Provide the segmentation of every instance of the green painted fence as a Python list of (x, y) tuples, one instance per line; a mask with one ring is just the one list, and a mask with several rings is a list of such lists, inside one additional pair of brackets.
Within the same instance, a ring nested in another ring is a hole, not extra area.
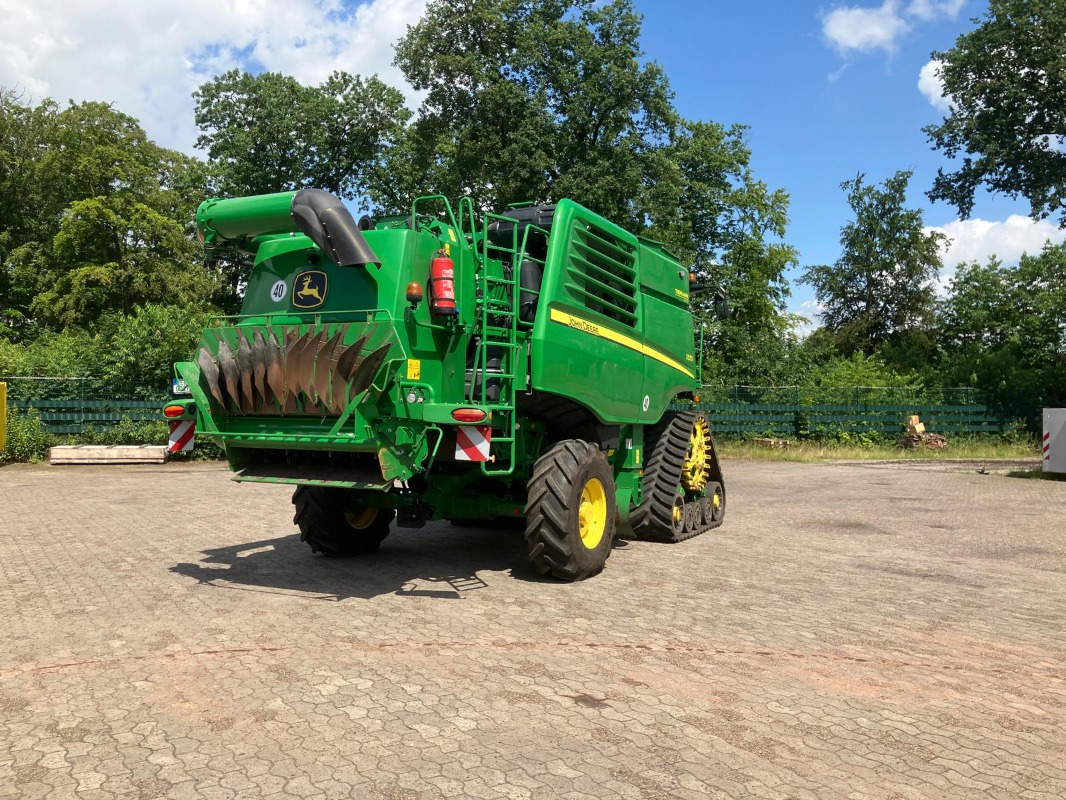
[[(842, 433), (893, 436), (903, 432), (905, 416), (918, 414), (929, 431), (948, 435), (969, 434), (999, 435), (1012, 427), (1014, 421), (990, 409), (982, 392), (967, 388), (914, 389), (891, 387), (853, 387), (826, 389), (797, 387), (702, 387), (697, 404), (677, 403), (673, 409), (697, 408), (706, 413), (716, 433), (745, 437), (769, 436), (785, 438), (834, 436)], [(170, 398), (168, 387), (146, 385), (112, 386), (93, 379), (1, 377), (8, 385), (8, 405), (18, 410), (32, 407), (38, 411), (46, 428), (53, 434), (78, 434), (86, 425), (98, 428), (127, 419), (134, 421), (161, 420), (161, 407)]]
[(675, 403), (673, 409), (698, 409), (706, 414), (715, 432), (740, 437), (813, 438), (843, 434), (869, 434), (892, 437), (904, 432), (906, 416), (918, 414), (928, 431), (950, 435), (1000, 435), (1013, 426), (1013, 420), (990, 409), (980, 391), (967, 388), (907, 389), (892, 387), (851, 387), (827, 389), (796, 387), (705, 387), (699, 392), (699, 403)]
[(11, 400), (8, 405), (21, 411), (31, 407), (39, 413), (45, 429), (54, 434), (80, 434), (86, 426), (96, 428), (117, 423), (125, 419), (133, 421), (162, 420), (161, 408), (165, 400), (152, 401), (116, 399), (108, 400)]
[(94, 379), (87, 379), (23, 377), (0, 377), (8, 383), (8, 407), (17, 410), (32, 408), (39, 413), (44, 426), (50, 433), (60, 435), (81, 433), (87, 426), (97, 429), (118, 423), (124, 419), (136, 422), (162, 420), (161, 409), (170, 396), (166, 387), (137, 384), (122, 386), (108, 385)]

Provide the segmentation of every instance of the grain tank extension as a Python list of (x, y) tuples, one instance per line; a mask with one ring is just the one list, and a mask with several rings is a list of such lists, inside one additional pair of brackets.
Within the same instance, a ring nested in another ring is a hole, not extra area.
[(208, 250), (246, 257), (251, 265), (240, 316), (212, 320), (202, 336), (193, 360), (175, 365), (190, 394), (167, 405), (167, 417), (195, 421), (196, 433), (221, 444), (237, 481), (294, 485), (295, 521), (312, 550), (332, 557), (374, 552), (393, 525), (417, 528), (436, 518), (462, 523), (523, 519), (530, 560), (539, 572), (567, 580), (584, 579), (602, 570), (616, 534), (677, 542), (722, 524), (726, 491), (707, 420), (700, 413), (668, 411), (673, 400), (689, 396), (699, 386), (688, 271), (658, 242), (635, 236), (570, 200), (480, 215), (467, 197), (454, 209), (443, 196), (419, 198), (407, 215), (355, 220), (340, 201), (320, 189), (206, 202), (197, 210), (197, 228)]

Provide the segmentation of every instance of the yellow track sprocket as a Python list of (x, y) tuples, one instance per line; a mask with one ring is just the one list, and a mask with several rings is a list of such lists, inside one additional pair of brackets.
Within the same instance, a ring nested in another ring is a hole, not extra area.
[(682, 483), (689, 491), (702, 491), (709, 479), (712, 464), (713, 450), (710, 427), (707, 420), (702, 414), (698, 414), (693, 422), (684, 463), (682, 469)]

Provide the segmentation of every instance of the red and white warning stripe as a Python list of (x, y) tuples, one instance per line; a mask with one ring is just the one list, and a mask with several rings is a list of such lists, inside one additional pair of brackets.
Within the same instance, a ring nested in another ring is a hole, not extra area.
[(168, 448), (168, 452), (174, 453), (192, 450), (194, 446), (195, 420), (179, 420), (170, 422), (170, 431)]
[(1044, 456), (1043, 460), (1048, 461), (1050, 460), (1050, 448), (1051, 450), (1050, 439), (1051, 435), (1049, 431), (1043, 434), (1043, 447), (1042, 451)]
[(455, 456), (456, 460), (480, 462), (485, 462), (489, 460), (491, 441), (491, 426), (458, 426), (456, 436), (456, 445)]

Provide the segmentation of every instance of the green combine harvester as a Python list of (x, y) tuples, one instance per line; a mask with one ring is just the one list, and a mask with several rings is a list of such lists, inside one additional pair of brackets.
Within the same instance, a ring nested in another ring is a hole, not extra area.
[(215, 319), (203, 333), (195, 359), (175, 366), (189, 393), (166, 406), (165, 415), (222, 445), (236, 481), (294, 484), (295, 521), (313, 552), (346, 557), (375, 551), (394, 525), (416, 528), (439, 518), (458, 524), (490, 524), (523, 519), (530, 560), (538, 572), (566, 580), (586, 579), (602, 570), (617, 534), (676, 543), (718, 526), (726, 512), (724, 483), (707, 419), (697, 412), (667, 410), (676, 399), (691, 398), (699, 384), (688, 270), (661, 244), (632, 234), (570, 200), (479, 215), (468, 197), (455, 210), (442, 195), (417, 199), (409, 215), (355, 219), (336, 197), (319, 189), (204, 202), (197, 211), (197, 228), (207, 250), (245, 257), (252, 263), (240, 316)]

